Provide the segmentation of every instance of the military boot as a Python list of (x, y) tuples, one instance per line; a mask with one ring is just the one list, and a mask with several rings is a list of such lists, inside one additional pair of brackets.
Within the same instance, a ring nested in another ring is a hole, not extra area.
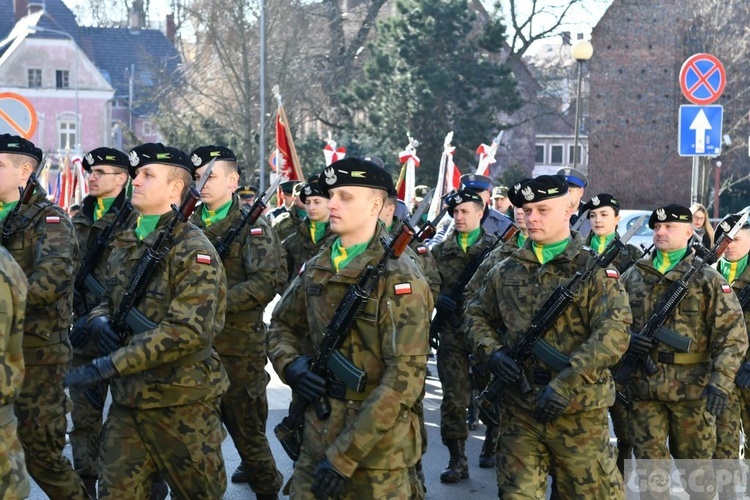
[(487, 426), (485, 436), (485, 440), (479, 456), (479, 468), (493, 468), (496, 464), (496, 444), (493, 437), (494, 430), (495, 428), (491, 426)]
[(460, 482), (461, 480), (469, 478), (468, 462), (465, 450), (465, 440), (447, 440), (446, 442), (450, 455), (449, 463), (445, 470), (441, 473), (440, 478), (441, 482), (453, 483)]

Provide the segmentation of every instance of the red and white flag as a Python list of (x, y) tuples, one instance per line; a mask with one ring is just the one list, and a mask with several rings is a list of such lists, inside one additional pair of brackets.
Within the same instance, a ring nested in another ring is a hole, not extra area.
[(399, 198), (405, 203), (407, 207), (411, 207), (411, 202), (414, 195), (415, 183), (415, 168), (420, 165), (420, 161), (416, 154), (416, 148), (419, 142), (408, 136), (409, 142), (404, 151), (399, 153), (399, 157), (400, 161), (404, 166), (402, 170), (404, 174), (403, 181), (399, 194)]
[(335, 162), (345, 158), (346, 154), (346, 148), (342, 146), (338, 148), (336, 142), (332, 140), (329, 133), (329, 137), (326, 141), (326, 145), (323, 150), (325, 158), (326, 164), (328, 166)]

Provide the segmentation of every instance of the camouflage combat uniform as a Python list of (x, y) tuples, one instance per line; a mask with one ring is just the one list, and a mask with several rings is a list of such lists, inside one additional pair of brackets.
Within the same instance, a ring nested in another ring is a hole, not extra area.
[[(69, 391), (73, 406), (71, 417), (74, 429), (69, 433), (75, 469), (85, 482), (90, 481), (95, 482), (98, 475), (98, 460), (103, 417), (103, 409), (95, 408), (85, 396), (85, 390), (72, 386)], [(72, 219), (75, 229), (80, 250), (79, 256), (83, 260), (101, 233), (114, 219), (117, 211), (121, 209), (127, 200), (124, 189), (114, 200), (109, 210), (94, 222), (94, 212), (98, 199), (90, 196), (83, 200), (81, 209)], [(97, 306), (101, 298), (84, 287), (84, 294), (74, 296), (74, 320), (78, 319), (79, 314), (87, 315), (93, 307)], [(73, 348), (73, 367), (81, 366), (101, 355), (92, 339), (82, 348)], [(105, 284), (107, 260), (109, 253), (109, 246), (103, 253), (91, 274), (101, 285)], [(96, 390), (103, 395), (107, 394), (109, 383), (101, 382)]]
[[(614, 451), (609, 443), (607, 409), (614, 401), (614, 383), (608, 367), (615, 363), (626, 350), (631, 316), (626, 294), (616, 277), (600, 269), (575, 292), (573, 302), (543, 337), (550, 345), (569, 358), (568, 367), (559, 373), (539, 359), (522, 368), (533, 390), (522, 395), (517, 386), (506, 388), (501, 405), (497, 458), (497, 470), (500, 495), (504, 498), (528, 497), (541, 498), (545, 495), (550, 465), (553, 461), (561, 498), (622, 498), (624, 494), (622, 478), (615, 465)], [(568, 282), (588, 254), (582, 252), (583, 239), (574, 233), (570, 242), (562, 253), (544, 265), (540, 264), (528, 241), (509, 257), (494, 266), (465, 311), (466, 325), (470, 340), (485, 363), (496, 350), (514, 346), (529, 327), (532, 317), (557, 287)], [(557, 393), (571, 401), (564, 413), (549, 424), (540, 424), (533, 416), (536, 395), (548, 385)]]
[[(651, 459), (683, 458), (702, 459), (711, 458), (716, 443), (715, 417), (706, 411), (704, 389), (710, 384), (728, 395), (734, 386), (734, 377), (747, 349), (748, 341), (743, 315), (735, 294), (716, 270), (704, 266), (690, 283), (687, 294), (675, 311), (664, 323), (665, 327), (691, 339), (690, 353), (683, 354), (664, 344), (659, 344), (650, 351), (659, 371), (650, 377), (642, 367), (635, 372), (628, 387), (633, 399), (633, 405), (629, 412), (629, 431), (636, 458)], [(655, 269), (650, 256), (641, 259), (623, 275), (622, 281), (628, 292), (634, 319), (633, 330), (638, 331), (649, 318), (655, 305), (671, 283), (682, 277), (692, 262), (693, 256), (688, 252), (685, 258), (664, 275)], [(669, 436), (669, 450), (666, 445)]]
[(30, 202), (21, 208), (17, 217), (11, 222), (13, 233), (6, 247), (27, 276), (29, 286), (23, 336), (24, 359), (26, 370), (23, 388), (15, 404), (15, 410), (18, 421), (18, 435), (24, 447), (28, 472), (48, 496), (58, 499), (87, 498), (84, 486), (67, 458), (62, 455), (67, 427), (66, 413), (70, 410), (70, 402), (63, 388), (63, 379), (67, 373), (72, 354), (68, 334), (72, 318), (73, 277), (78, 259), (78, 248), (72, 223), (63, 210), (46, 199), (46, 193), (38, 187)]
[[(230, 385), (221, 402), (222, 418), (243, 461), (243, 469), (251, 487), (256, 494), (264, 496), (275, 496), (281, 487), (283, 479), (276, 466), (265, 432), (268, 410), (266, 390), (270, 377), (266, 370), (264, 307), (282, 290), (287, 274), (283, 250), (276, 234), (262, 216), (252, 225), (248, 224), (234, 240), (227, 255), (223, 258), (228, 290), (224, 329), (214, 340), (214, 347), (220, 356), (229, 377)], [(198, 210), (193, 215), (190, 220), (202, 229), (211, 242), (217, 245), (224, 235), (246, 215), (249, 209), (241, 205), (235, 195), (225, 218), (206, 227)]]
[[(402, 257), (388, 262), (386, 270), (343, 344), (340, 350), (353, 364), (367, 373), (368, 384), (364, 393), (358, 393), (348, 388), (344, 399), (329, 398), (332, 410), (328, 420), (318, 420), (312, 406), (306, 410), (302, 454), (296, 463), (291, 483), (291, 498), (312, 499), (310, 490), (316, 465), (325, 455), (337, 470), (350, 478), (338, 499), (380, 498), (410, 498), (409, 470), (421, 456), (421, 441), (418, 419), (412, 408), (423, 389), (428, 351), (428, 326), (432, 300), (426, 281), (413, 277), (422, 275), (414, 261)], [(284, 379), (284, 368), (302, 354), (312, 355), (339, 302), (350, 285), (357, 282), (367, 264), (375, 264), (384, 254), (379, 238), (387, 234), (381, 224), (381, 231), (375, 234), (364, 253), (354, 257), (346, 267), (336, 272), (331, 263), (330, 245), (307, 263), (304, 272), (293, 281), (274, 311), (268, 339), (270, 357), (278, 374)]]
[(279, 240), (283, 242), (286, 238), (295, 233), (297, 226), (303, 222), (303, 217), (300, 216), (299, 210), (294, 204), (291, 209), (284, 211), (273, 219), (272, 226), (279, 238)]
[[(154, 476), (158, 473), (166, 480), (175, 498), (214, 499), (222, 497), (226, 486), (226, 475), (221, 448), (224, 435), (218, 401), (229, 385), (226, 373), (211, 343), (223, 327), (227, 292), (224, 270), (212, 245), (199, 229), (188, 223), (177, 223), (169, 252), (158, 266), (137, 309), (156, 325), (154, 329), (128, 336), (122, 346), (110, 355), (119, 376), (109, 381), (113, 400), (103, 431), (99, 485), (101, 496), (115, 498), (146, 498), (150, 495)], [(100, 305), (89, 316), (114, 315), (137, 264), (144, 253), (174, 216), (170, 212), (161, 216), (155, 230), (140, 242), (135, 235), (133, 221), (114, 240), (108, 266), (105, 294)]]
[(24, 366), (22, 342), (24, 318), (28, 285), (23, 271), (4, 248), (0, 247), (0, 304), (1, 316), (0, 341), (1, 365), (3, 369), (0, 373), (0, 441), (4, 450), (0, 455), (0, 498), (6, 499), (27, 498), (30, 492), (29, 477), (26, 468), (23, 448), (17, 434), (17, 420), (14, 414), (13, 404), (21, 390), (24, 377)]
[[(744, 429), (746, 434), (750, 431), (750, 389), (742, 389), (735, 387), (729, 395), (726, 410), (716, 420), (716, 426), (717, 442), (713, 457), (717, 459), (740, 459), (741, 430)], [(750, 266), (730, 284), (737, 295), (742, 289), (750, 284)], [(746, 439), (744, 444), (746, 459), (750, 454), (750, 444)], [(750, 311), (746, 310), (743, 312), (746, 328), (750, 319)], [(744, 362), (750, 361), (746, 355)]]
[[(444, 444), (451, 440), (467, 440), (468, 430), (466, 422), (466, 408), (470, 405), (471, 385), (469, 378), (469, 357), (472, 352), (461, 325), (464, 305), (463, 301), (458, 301), (455, 318), (445, 318), (440, 328), (440, 347), (437, 354), (438, 372), (444, 394), (441, 404), (441, 437)], [(435, 246), (432, 251), (442, 280), (441, 293), (448, 294), (464, 270), (474, 259), (486, 249), (495, 245), (498, 237), (487, 234), (483, 228), (475, 243), (464, 251), (457, 242), (457, 233)]]
[(291, 233), (283, 241), (283, 246), (286, 253), (286, 266), (288, 271), (288, 275), (286, 283), (288, 285), (297, 275), (305, 262), (318, 253), (324, 245), (331, 242), (333, 234), (330, 229), (330, 225), (327, 222), (325, 232), (318, 241), (314, 243), (311, 236), (309, 226), (309, 222), (306, 217), (296, 225)]

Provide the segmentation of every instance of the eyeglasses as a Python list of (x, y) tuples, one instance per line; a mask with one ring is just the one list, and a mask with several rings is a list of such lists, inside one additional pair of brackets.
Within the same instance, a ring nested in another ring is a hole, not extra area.
[(125, 172), (110, 172), (96, 171), (92, 171), (88, 174), (89, 178), (96, 179), (100, 178), (105, 175), (118, 175)]

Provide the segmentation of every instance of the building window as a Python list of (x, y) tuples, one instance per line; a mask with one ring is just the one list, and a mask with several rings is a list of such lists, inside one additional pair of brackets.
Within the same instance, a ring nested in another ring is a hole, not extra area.
[(28, 69), (28, 88), (42, 88), (42, 69)]
[(70, 88), (69, 83), (69, 71), (65, 70), (56, 70), (56, 88), (61, 89), (65, 89)]
[(536, 150), (535, 163), (537, 164), (541, 164), (545, 163), (545, 146), (543, 145), (536, 145)]
[(143, 135), (145, 136), (149, 136), (154, 134), (154, 128), (152, 122), (148, 121), (144, 121), (146, 122), (143, 122)]
[(550, 164), (563, 164), (563, 156), (564, 152), (563, 145), (551, 145), (550, 150)]
[(77, 143), (76, 132), (76, 123), (73, 116), (67, 116), (58, 120), (58, 131), (59, 143), (58, 145), (59, 149), (74, 149)]
[(569, 153), (568, 151), (569, 163), (571, 164), (575, 163), (576, 164), (582, 164), (582, 146), (583, 145), (579, 144), (577, 149), (578, 155), (577, 153), (577, 158), (574, 158), (574, 147), (573, 145), (569, 145)]

